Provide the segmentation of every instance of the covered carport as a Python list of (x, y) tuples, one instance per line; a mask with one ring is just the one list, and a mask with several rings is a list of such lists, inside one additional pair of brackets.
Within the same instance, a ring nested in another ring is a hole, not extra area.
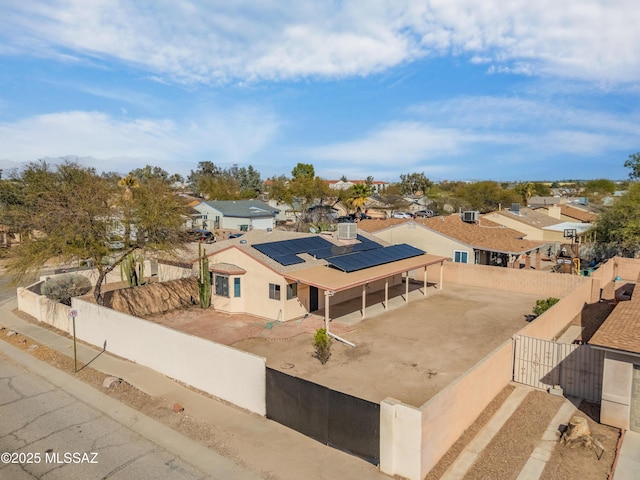
[(366, 318), (366, 309), (367, 285), (378, 280), (384, 280), (384, 309), (388, 309), (389, 297), (389, 279), (399, 274), (405, 276), (405, 302), (409, 302), (409, 272), (422, 269), (423, 295), (426, 296), (428, 277), (427, 273), (429, 266), (440, 264), (438, 283), (438, 289), (442, 289), (443, 283), (443, 265), (447, 258), (428, 254), (424, 254), (389, 263), (351, 272), (345, 272), (330, 266), (318, 266), (287, 272), (284, 276), (289, 280), (308, 285), (324, 291), (324, 313), (325, 327), (329, 332), (330, 312), (330, 298), (339, 292), (361, 287), (360, 295), (362, 302), (361, 317)]

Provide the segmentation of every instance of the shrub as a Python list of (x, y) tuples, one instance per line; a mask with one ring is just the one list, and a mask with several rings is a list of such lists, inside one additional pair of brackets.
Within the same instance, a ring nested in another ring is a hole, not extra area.
[(326, 364), (329, 359), (331, 355), (330, 351), (332, 343), (332, 339), (327, 333), (326, 329), (321, 328), (316, 331), (314, 336), (313, 345), (315, 349), (315, 355), (322, 364)]
[(550, 308), (554, 305), (559, 302), (559, 298), (548, 297), (550, 298), (537, 300), (535, 305), (533, 309), (533, 313), (537, 316), (541, 315)]
[(72, 297), (80, 296), (86, 294), (91, 290), (92, 286), (89, 279), (79, 274), (67, 274), (59, 276), (48, 278), (43, 284), (40, 292), (48, 298), (70, 306)]

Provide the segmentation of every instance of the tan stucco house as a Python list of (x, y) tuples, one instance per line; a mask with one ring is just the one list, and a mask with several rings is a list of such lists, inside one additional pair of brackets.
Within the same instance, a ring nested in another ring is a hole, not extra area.
[(500, 225), (522, 232), (527, 240), (539, 241), (550, 244), (571, 243), (572, 239), (565, 237), (565, 230), (575, 230), (579, 238), (592, 227), (589, 223), (583, 223), (579, 221), (570, 222), (527, 207), (520, 207), (518, 211), (505, 210), (503, 209), (486, 214), (482, 218), (490, 220)]
[[(274, 320), (286, 321), (302, 317), (306, 314), (322, 310), (328, 322), (331, 306), (355, 298), (362, 298), (362, 315), (365, 315), (367, 293), (385, 291), (384, 304), (388, 302), (389, 287), (401, 284), (404, 277), (423, 278), (425, 291), (427, 284), (427, 267), (440, 264), (440, 277), (429, 281), (442, 284), (442, 265), (446, 258), (428, 254), (410, 245), (389, 245), (364, 233), (355, 235), (348, 239), (339, 238), (337, 232), (322, 234), (253, 230), (238, 238), (222, 241), (206, 247), (212, 283), (212, 307), (217, 310), (232, 313), (246, 313)], [(184, 261), (159, 260), (159, 280), (164, 281), (196, 274), (198, 267), (197, 248), (183, 254)]]
[[(539, 253), (545, 245), (543, 242), (526, 240), (521, 232), (508, 228), (504, 228), (484, 217), (472, 222), (464, 222), (459, 214), (452, 215), (428, 218), (406, 219), (366, 220), (359, 222), (360, 228), (391, 244), (404, 242), (426, 251), (433, 255), (446, 257), (455, 262), (486, 265), (518, 267), (522, 259), (527, 268), (533, 266), (531, 262), (531, 253)], [(540, 268), (540, 255), (535, 255), (536, 268)]]

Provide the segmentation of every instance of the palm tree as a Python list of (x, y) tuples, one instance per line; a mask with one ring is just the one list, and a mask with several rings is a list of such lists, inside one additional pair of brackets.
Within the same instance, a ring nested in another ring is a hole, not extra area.
[(364, 183), (360, 183), (352, 186), (350, 193), (350, 201), (351, 205), (354, 209), (357, 217), (360, 216), (357, 214), (364, 212), (365, 208), (365, 204), (372, 192), (370, 186)]

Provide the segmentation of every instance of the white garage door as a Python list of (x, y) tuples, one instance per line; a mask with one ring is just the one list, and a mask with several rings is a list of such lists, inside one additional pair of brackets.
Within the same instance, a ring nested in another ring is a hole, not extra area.
[(274, 224), (274, 220), (271, 216), (267, 218), (255, 218), (251, 220), (252, 227), (255, 229), (261, 229), (265, 230), (268, 228), (273, 228)]

